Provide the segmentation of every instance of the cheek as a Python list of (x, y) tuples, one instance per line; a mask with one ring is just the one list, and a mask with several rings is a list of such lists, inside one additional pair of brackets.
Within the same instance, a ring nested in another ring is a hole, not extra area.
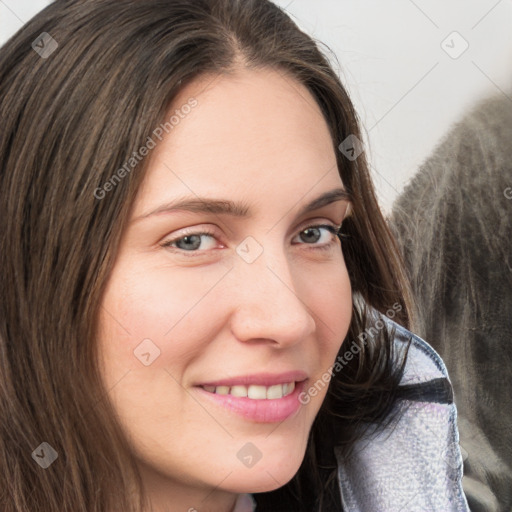
[(305, 297), (309, 297), (307, 304), (314, 308), (319, 339), (323, 345), (323, 359), (327, 361), (335, 357), (348, 331), (352, 312), (352, 291), (347, 269), (344, 264), (333, 266), (326, 272), (322, 272), (316, 281), (316, 286), (310, 286)]
[[(158, 460), (159, 446), (171, 446), (179, 454), (180, 447), (173, 446), (172, 435), (183, 430), (183, 423), (190, 415), (197, 414), (203, 424), (208, 424), (209, 417), (183, 392), (182, 381), (187, 370), (204, 351), (212, 337), (214, 326), (211, 320), (218, 316), (214, 303), (206, 295), (225, 272), (211, 268), (209, 272), (200, 272), (196, 269), (145, 268), (143, 272), (127, 265), (118, 265), (111, 276), (102, 300), (98, 337), (101, 370), (104, 386), (118, 416), (137, 453), (149, 460)], [(194, 440), (193, 427), (188, 428), (189, 436)]]
[[(116, 380), (128, 370), (139, 369), (143, 364), (151, 361), (151, 367), (156, 368), (171, 365), (175, 368), (201, 352), (206, 338), (201, 332), (205, 325), (211, 325), (212, 316), (218, 316), (213, 303), (207, 299), (208, 293), (222, 278), (226, 271), (222, 266), (201, 269), (197, 268), (144, 268), (143, 272), (133, 265), (117, 266), (111, 277), (104, 293), (100, 315), (99, 344), (107, 370), (111, 373), (110, 380)], [(203, 306), (207, 301), (209, 305), (207, 311)]]
[(305, 405), (308, 404), (312, 411), (318, 412), (326, 395), (334, 365), (338, 354), (349, 329), (352, 313), (352, 291), (347, 270), (344, 264), (331, 269), (328, 276), (323, 278), (318, 287), (309, 291), (315, 315), (318, 335), (316, 339), (318, 346), (318, 358), (319, 364), (315, 373), (309, 380), (300, 401)]

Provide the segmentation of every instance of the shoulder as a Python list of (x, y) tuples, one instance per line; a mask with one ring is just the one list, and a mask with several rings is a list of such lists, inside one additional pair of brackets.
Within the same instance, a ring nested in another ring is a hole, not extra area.
[(384, 315), (372, 311), (385, 322), (389, 330), (394, 332), (394, 345), (399, 355), (410, 344), (400, 387), (399, 399), (395, 407), (398, 419), (385, 428), (364, 436), (357, 442), (348, 460), (335, 448), (338, 465), (338, 477), (344, 512), (356, 512), (366, 510), (407, 510), (411, 512), (429, 510), (469, 511), (462, 487), (462, 459), (458, 443), (457, 414), (447, 370), (440, 356), (426, 341)]
[(385, 316), (376, 312), (386, 323), (390, 331), (394, 331), (394, 345), (398, 355), (405, 350), (406, 345), (410, 343), (401, 384), (401, 389), (418, 389), (417, 399), (423, 398), (424, 400), (445, 403), (453, 403), (453, 396), (451, 384), (446, 366), (441, 357), (430, 344), (417, 335)]

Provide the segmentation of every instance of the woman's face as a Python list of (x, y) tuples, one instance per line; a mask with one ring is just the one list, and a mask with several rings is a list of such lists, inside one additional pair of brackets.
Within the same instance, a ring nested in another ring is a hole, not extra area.
[[(151, 163), (133, 208), (102, 303), (99, 344), (105, 385), (139, 462), (145, 482), (156, 503), (206, 510), (215, 502), (234, 500), (234, 493), (268, 491), (282, 486), (292, 478), (302, 462), (310, 429), (326, 393), (325, 378), (348, 331), (351, 314), (351, 290), (340, 241), (328, 228), (340, 226), (349, 205), (342, 195), (303, 211), (307, 204), (343, 186), (337, 168), (334, 149), (327, 126), (310, 92), (291, 78), (273, 70), (243, 71), (228, 76), (204, 77), (183, 88), (168, 117), (178, 109), (182, 113), (178, 124), (151, 151)], [(297, 395), (317, 383), (318, 392), (303, 406)], [(193, 108), (179, 109), (192, 97), (198, 102)], [(172, 206), (184, 200), (190, 205)]]

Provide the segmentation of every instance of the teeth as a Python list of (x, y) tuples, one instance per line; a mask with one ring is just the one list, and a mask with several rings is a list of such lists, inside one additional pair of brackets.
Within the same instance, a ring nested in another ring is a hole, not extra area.
[(267, 389), (265, 386), (255, 385), (250, 385), (248, 388), (248, 392), (247, 394), (248, 398), (255, 399), (266, 399), (267, 397), (267, 392), (266, 394)]
[(266, 395), (267, 399), (275, 399), (282, 398), (283, 394), (283, 385), (274, 385), (269, 387), (268, 387), (266, 391)]
[(286, 396), (294, 391), (295, 387), (295, 382), (290, 382), (292, 383), (287, 383), (283, 385), (283, 396)]
[(247, 397), (248, 395), (248, 391), (246, 386), (240, 385), (236, 385), (231, 387), (231, 389), (229, 393), (230, 394), (236, 397)]
[(202, 386), (206, 391), (222, 395), (231, 395), (235, 397), (246, 397), (257, 400), (268, 399), (279, 399), (292, 393), (295, 388), (295, 382), (289, 382), (291, 383), (280, 384), (267, 387), (259, 385), (254, 385), (246, 386), (242, 385), (226, 386)]

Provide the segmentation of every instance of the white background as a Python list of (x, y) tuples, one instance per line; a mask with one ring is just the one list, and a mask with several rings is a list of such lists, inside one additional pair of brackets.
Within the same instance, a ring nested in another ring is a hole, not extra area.
[[(388, 212), (394, 199), (452, 124), (480, 99), (493, 94), (507, 95), (512, 103), (512, 0), (368, 0), (275, 0), (281, 7), (285, 7), (302, 29), (327, 46), (337, 58), (330, 56), (358, 110), (366, 134), (373, 174), (382, 208)], [(0, 45), (4, 42), (35, 14), (50, 2), (41, 0), (0, 0)], [(452, 47), (449, 51), (455, 56), (463, 47), (464, 40), (469, 44), (468, 49), (455, 59), (443, 50), (442, 42)], [(455, 30), (465, 40), (452, 36), (446, 39)]]

